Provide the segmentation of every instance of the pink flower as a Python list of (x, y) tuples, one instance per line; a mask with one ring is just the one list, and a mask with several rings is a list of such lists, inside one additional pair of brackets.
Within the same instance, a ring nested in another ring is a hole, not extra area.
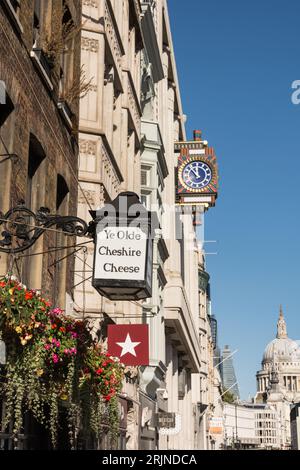
[(73, 337), (74, 339), (78, 337), (77, 333), (75, 332), (71, 332), (72, 339)]
[(53, 354), (52, 357), (53, 363), (57, 363), (59, 360), (59, 358), (57, 354)]
[(64, 353), (67, 354), (69, 354), (69, 349), (64, 349)]
[(48, 350), (52, 347), (48, 344), (47, 344), (43, 347), (47, 350)]
[(55, 315), (59, 315), (63, 313), (63, 309), (62, 311), (60, 308), (56, 308), (52, 310), (51, 313)]

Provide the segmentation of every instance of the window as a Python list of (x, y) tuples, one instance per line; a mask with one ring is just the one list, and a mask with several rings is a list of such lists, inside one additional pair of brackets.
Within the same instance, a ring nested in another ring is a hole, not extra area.
[(141, 197), (141, 201), (143, 205), (148, 209), (146, 210), (151, 210), (151, 193), (149, 192), (142, 191)]
[(146, 187), (149, 186), (150, 178), (150, 169), (148, 167), (142, 166), (141, 175), (141, 185)]
[(39, 46), (39, 42), (41, 29), (41, 0), (35, 0), (34, 5), (34, 9), (33, 28), (33, 47), (37, 47)]
[(73, 73), (74, 63), (73, 65), (74, 57), (74, 50), (75, 28), (73, 20), (70, 11), (64, 1), (63, 3), (64, 7), (64, 11), (62, 19), (62, 39), (64, 42), (64, 48), (61, 53), (60, 70), (60, 97), (65, 100), (71, 100), (72, 97), (70, 96), (73, 80), (74, 78)]
[(0, 128), (2, 127), (14, 109), (14, 106), (10, 98), (6, 92), (4, 82), (0, 82), (0, 104), (1, 108), (0, 121)]
[[(62, 249), (55, 252), (54, 268), (53, 273), (53, 297), (54, 303), (64, 306), (65, 304), (66, 282), (67, 260), (66, 256), (67, 254), (66, 250)], [(69, 188), (63, 176), (59, 174), (57, 176), (56, 201), (56, 213), (62, 216), (68, 215), (68, 200)], [(57, 248), (62, 247), (68, 244), (68, 241), (63, 233), (56, 232), (56, 240), (55, 245)]]
[(29, 208), (34, 212), (40, 208), (44, 203), (45, 185), (45, 181), (43, 169), (43, 165), (42, 164), (46, 156), (46, 155), (40, 143), (34, 135), (30, 135), (29, 154), (28, 163), (27, 186), (27, 193), (26, 202)]
[[(32, 134), (30, 135), (28, 160), (27, 179), (26, 204), (35, 214), (40, 207), (45, 206), (46, 167), (46, 154), (41, 144), (35, 136)], [(40, 289), (42, 280), (42, 256), (29, 256), (26, 262), (23, 266), (23, 278), (29, 287), (35, 289)], [(41, 251), (43, 246), (43, 237), (40, 237), (39, 239), (29, 251), (28, 254), (32, 255)], [(33, 224), (36, 222), (29, 217), (28, 223)]]
[[(64, 178), (59, 174), (57, 177), (57, 185), (56, 204), (56, 210), (59, 212), (62, 208), (64, 212), (67, 212), (64, 204), (66, 197), (69, 192), (69, 189), (66, 182)], [(67, 215), (67, 214), (68, 213), (64, 214)]]
[(180, 367), (178, 370), (178, 397), (179, 399), (183, 399), (185, 395), (186, 389), (185, 391), (187, 379), (186, 369)]
[(152, 186), (151, 175), (152, 177), (152, 167), (147, 165), (142, 165), (141, 172), (141, 200), (142, 202), (148, 210), (151, 210), (152, 192), (153, 194), (154, 189)]
[[(13, 114), (14, 106), (10, 98), (6, 92), (4, 83), (0, 81), (0, 154), (5, 155), (12, 152), (13, 148), (10, 143), (14, 139), (11, 139), (14, 133), (14, 116)], [(2, 211), (6, 212), (11, 205), (10, 197), (11, 193), (11, 182), (12, 160), (4, 159), (9, 157), (3, 156), (5, 157), (0, 157), (1, 164), (0, 171), (2, 177), (1, 182), (0, 203), (0, 207)]]

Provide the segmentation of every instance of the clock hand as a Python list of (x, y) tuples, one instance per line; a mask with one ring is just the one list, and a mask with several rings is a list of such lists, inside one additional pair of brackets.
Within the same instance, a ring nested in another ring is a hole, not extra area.
[(193, 172), (197, 179), (198, 178), (200, 177), (198, 169), (198, 167), (196, 172), (195, 168), (191, 167), (191, 171)]

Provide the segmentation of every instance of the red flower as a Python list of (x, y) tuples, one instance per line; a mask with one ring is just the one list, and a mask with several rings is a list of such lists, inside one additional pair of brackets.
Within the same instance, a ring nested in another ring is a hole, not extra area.
[(58, 328), (57, 327), (57, 325), (56, 324), (52, 324), (51, 328), (54, 329)]
[(60, 331), (64, 333), (65, 331), (66, 333), (66, 331), (65, 327), (60, 327), (59, 330)]
[(2, 281), (0, 283), (0, 287), (5, 287), (6, 285), (6, 283)]
[(27, 291), (25, 294), (25, 300), (29, 300), (33, 298), (33, 293), (31, 291)]
[(103, 373), (103, 369), (102, 368), (98, 368), (96, 371), (96, 374), (99, 375)]

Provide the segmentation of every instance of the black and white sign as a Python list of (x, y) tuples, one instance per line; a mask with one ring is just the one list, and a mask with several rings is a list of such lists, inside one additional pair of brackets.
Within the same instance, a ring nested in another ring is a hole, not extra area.
[(175, 413), (165, 412), (161, 412), (157, 414), (157, 423), (159, 428), (165, 428), (169, 429), (171, 428), (175, 428), (176, 424), (176, 415)]
[(97, 235), (94, 277), (98, 279), (125, 280), (139, 280), (141, 281), (145, 279), (145, 269), (147, 246), (147, 236), (139, 227), (108, 227), (98, 232)]
[(137, 194), (130, 192), (119, 193), (116, 199), (109, 203), (105, 204), (103, 208), (96, 212), (91, 211), (96, 228), (93, 275), (92, 285), (100, 294), (112, 300), (139, 300), (150, 298), (152, 294), (153, 242), (153, 235), (155, 230), (159, 225), (156, 213), (148, 211), (141, 203)]

